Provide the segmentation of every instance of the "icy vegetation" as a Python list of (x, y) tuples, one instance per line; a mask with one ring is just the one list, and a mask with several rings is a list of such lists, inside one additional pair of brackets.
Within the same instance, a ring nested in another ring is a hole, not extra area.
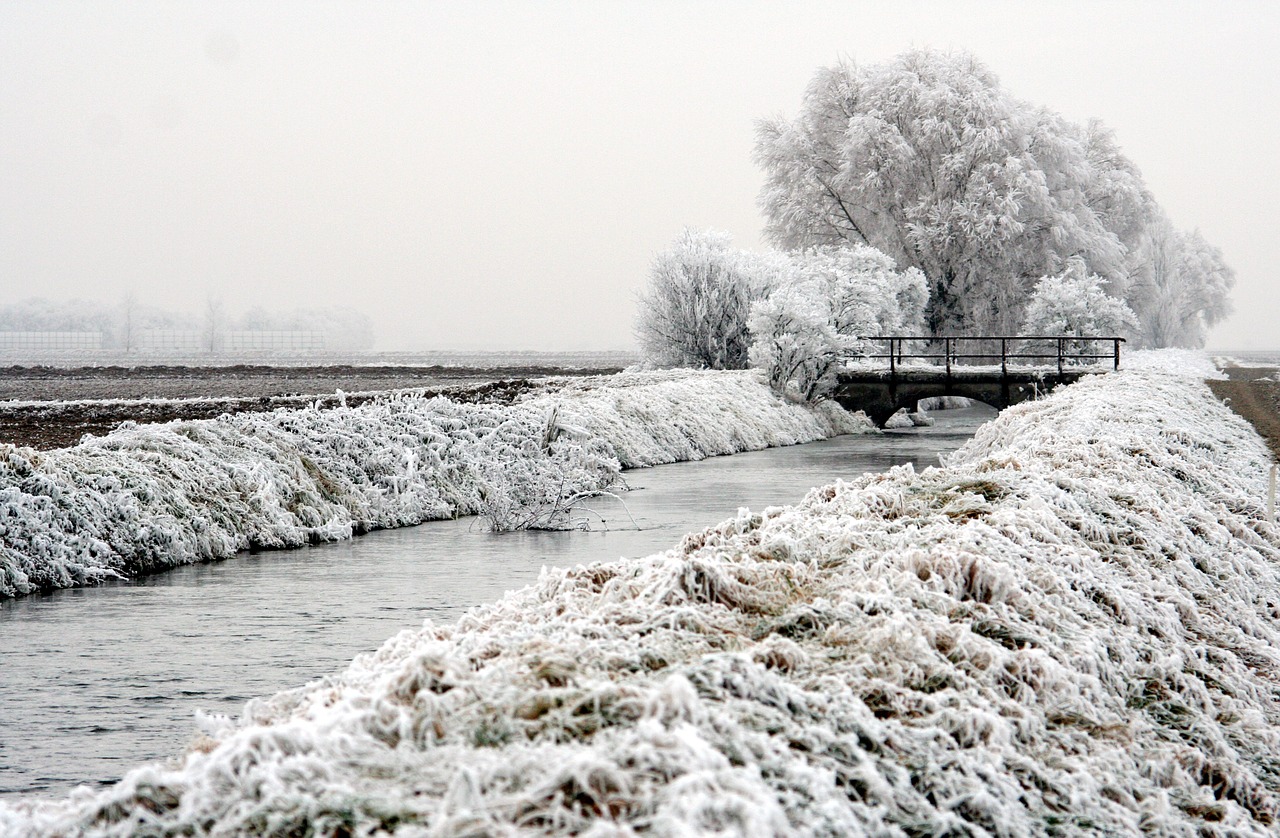
[(913, 48), (883, 64), (840, 63), (817, 71), (794, 119), (778, 117), (759, 123), (755, 156), (767, 179), (761, 197), (768, 237), (787, 250), (865, 244), (882, 251), (901, 270), (922, 270), (931, 289), (926, 318), (930, 334), (1012, 334), (1023, 321), (1038, 277), (1061, 277), (1065, 268), (1078, 261), (1082, 276), (1099, 275), (1103, 302), (1113, 315), (1120, 299), (1132, 310), (1138, 327), (1126, 335), (1145, 347), (1203, 347), (1208, 329), (1230, 314), (1234, 273), (1220, 251), (1196, 232), (1180, 232), (1166, 215), (1110, 131), (1097, 120), (1078, 125), (1048, 109), (1017, 98), (972, 53)]
[(181, 564), (220, 559), (245, 549), (280, 548), (349, 537), (354, 533), (480, 513), (497, 529), (571, 525), (573, 502), (584, 495), (619, 488), (621, 469), (797, 443), (871, 428), (870, 422), (831, 406), (812, 409), (780, 400), (754, 372), (702, 373), (685, 371), (564, 380), (560, 388), (512, 405), (467, 404), (407, 394), (355, 407), (292, 409), (121, 428), (102, 438), (88, 438), (72, 448), (44, 452), (0, 444), (0, 598), (139, 574)]
[(817, 247), (791, 253), (775, 250), (759, 253), (733, 249), (727, 232), (684, 230), (669, 249), (657, 255), (651, 268), (648, 285), (637, 300), (636, 332), (647, 366), (722, 369), (758, 368), (765, 372), (772, 387), (789, 398), (815, 403), (830, 397), (841, 365), (852, 357), (866, 354), (870, 345), (865, 339), (885, 335), (915, 335), (924, 331), (924, 312), (929, 293), (924, 274), (914, 268), (898, 271), (892, 258), (868, 246)]
[(765, 370), (774, 389), (813, 402), (829, 396), (834, 387), (840, 367), (852, 356), (866, 355), (871, 348), (865, 338), (887, 335), (911, 335), (923, 332), (923, 317), (928, 291), (924, 275), (915, 268), (897, 272), (893, 260), (873, 248), (859, 245), (851, 248), (821, 248), (790, 256), (791, 274), (765, 298), (752, 304), (748, 327), (752, 338), (748, 354), (752, 366)]
[(1280, 529), (1264, 520), (1267, 455), (1256, 433), (1212, 397), (1200, 379), (1212, 371), (1166, 355), (1007, 410), (940, 468), (902, 468), (814, 490), (797, 506), (747, 512), (646, 559), (545, 571), (538, 583), (448, 625), (403, 632), (335, 677), (249, 704), (241, 720), (209, 717), (188, 752), (170, 764), (139, 768), (109, 790), (80, 789), (65, 800), (0, 804), (0, 831), (12, 834), (347, 834), (834, 835), (1275, 834), (1280, 781)]

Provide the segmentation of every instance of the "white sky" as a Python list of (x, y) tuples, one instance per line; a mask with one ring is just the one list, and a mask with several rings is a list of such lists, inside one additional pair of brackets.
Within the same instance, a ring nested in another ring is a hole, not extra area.
[(31, 296), (119, 299), (128, 291), (164, 307), (199, 311), (211, 295), (231, 308), (351, 305), (372, 316), (381, 348), (604, 349), (632, 347), (633, 302), (652, 258), (685, 226), (728, 229), (741, 247), (762, 247), (756, 198), (762, 176), (750, 160), (757, 118), (795, 112), (813, 71), (843, 56), (876, 63), (915, 45), (971, 50), (995, 71), (1009, 91), (1080, 121), (1095, 115), (1109, 125), (1177, 225), (1201, 230), (1237, 270), (1236, 314), (1210, 338), (1216, 348), (1280, 348), (1279, 237), (1280, 3), (1070, 2), (413, 2), (0, 2), (0, 302)]

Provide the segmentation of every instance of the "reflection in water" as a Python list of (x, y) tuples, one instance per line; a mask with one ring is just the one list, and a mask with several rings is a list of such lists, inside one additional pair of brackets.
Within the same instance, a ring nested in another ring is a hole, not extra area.
[(611, 529), (582, 533), (491, 533), (471, 518), (373, 533), (354, 540), (293, 551), (241, 556), (225, 562), (181, 568), (134, 582), (55, 592), (0, 604), (0, 794), (61, 793), (79, 782), (112, 782), (136, 764), (179, 753), (192, 735), (195, 709), (236, 715), (249, 697), (269, 695), (337, 671), (356, 654), (373, 649), (401, 629), (456, 619), (464, 610), (534, 581), (541, 568), (647, 555), (675, 545), (682, 535), (730, 518), (742, 506), (758, 509), (798, 501), (810, 487), (913, 461), (920, 467), (936, 464), (938, 454), (956, 449), (994, 410), (975, 408), (934, 414), (939, 424), (931, 429), (854, 437), (629, 472), (625, 505), (642, 529), (635, 530), (621, 504), (610, 500), (594, 506)]

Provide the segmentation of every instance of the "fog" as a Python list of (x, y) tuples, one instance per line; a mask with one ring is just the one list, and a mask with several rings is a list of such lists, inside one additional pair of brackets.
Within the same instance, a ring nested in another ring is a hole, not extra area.
[(0, 303), (32, 296), (119, 299), (130, 293), (166, 308), (198, 310), (215, 297), (231, 308), (350, 305), (374, 319), (380, 349), (615, 349), (632, 347), (633, 300), (652, 258), (685, 226), (728, 229), (741, 247), (764, 247), (756, 198), (763, 177), (750, 160), (757, 118), (794, 112), (814, 70), (843, 56), (873, 63), (917, 45), (972, 50), (1014, 94), (1081, 120), (1096, 116), (1108, 124), (1176, 225), (1201, 230), (1237, 271), (1236, 314), (1212, 333), (1212, 348), (1279, 348), (1280, 283), (1274, 277), (1280, 170), (1272, 144), (1280, 132), (1280, 7), (1270, 3), (684, 3), (49, 3), (9, 1), (0, 11)]

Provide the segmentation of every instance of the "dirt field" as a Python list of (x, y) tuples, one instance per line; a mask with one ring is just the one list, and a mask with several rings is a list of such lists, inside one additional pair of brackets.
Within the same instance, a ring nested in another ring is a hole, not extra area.
[(538, 385), (536, 379), (554, 375), (586, 375), (614, 373), (618, 368), (564, 369), (553, 367), (370, 367), (348, 366), (300, 367), (240, 366), (218, 367), (163, 367), (88, 367), (73, 369), (46, 367), (9, 367), (0, 369), (0, 442), (46, 449), (73, 445), (85, 434), (103, 435), (124, 421), (147, 422), (210, 418), (226, 413), (301, 406), (317, 402), (336, 406), (340, 389), (348, 405), (355, 405), (390, 391), (409, 389), (471, 401), (507, 402)]
[(1280, 460), (1280, 381), (1276, 377), (1278, 370), (1274, 368), (1244, 367), (1230, 366), (1223, 369), (1230, 380), (1206, 382), (1217, 396), (1227, 402), (1230, 408), (1252, 423), (1259, 433), (1267, 442), (1275, 459)]

